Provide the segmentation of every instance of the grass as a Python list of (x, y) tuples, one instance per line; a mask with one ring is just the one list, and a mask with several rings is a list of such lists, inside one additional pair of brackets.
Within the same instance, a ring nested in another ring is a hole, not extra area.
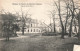
[(27, 37), (23, 37), (19, 38), (21, 37), (13, 39), (12, 39), (8, 42), (3, 41), (5, 40), (0, 41), (0, 51), (68, 51), (66, 50), (71, 51), (72, 51), (73, 47), (73, 43), (77, 42), (77, 38), (71, 37), (73, 38), (69, 38), (61, 39), (60, 36), (28, 36), (30, 37), (25, 36)]

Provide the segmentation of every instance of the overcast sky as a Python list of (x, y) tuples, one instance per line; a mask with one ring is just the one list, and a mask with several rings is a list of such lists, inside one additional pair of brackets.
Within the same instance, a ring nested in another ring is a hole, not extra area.
[[(22, 10), (24, 13), (28, 12), (28, 14), (31, 14), (31, 18), (40, 20), (41, 21), (45, 21), (46, 24), (49, 24), (50, 23), (50, 19), (49, 16), (50, 18), (49, 11), (53, 10), (53, 8), (56, 9), (56, 8), (51, 6), (51, 5), (53, 2), (53, 0), (0, 0), (0, 10), (3, 9), (6, 11), (13, 12), (11, 13), (19, 12), (20, 14), (21, 10), (21, 3), (24, 3), (24, 7), (23, 5)], [(32, 4), (34, 5), (29, 5)], [(58, 0), (56, 0), (56, 1), (57, 1)], [(56, 10), (56, 12), (57, 12), (57, 11)]]

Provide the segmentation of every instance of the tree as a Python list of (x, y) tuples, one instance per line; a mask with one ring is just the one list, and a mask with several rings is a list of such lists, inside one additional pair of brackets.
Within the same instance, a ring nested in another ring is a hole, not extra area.
[(58, 11), (58, 15), (59, 17), (62, 30), (62, 33), (61, 38), (64, 39), (64, 27), (61, 15), (61, 7), (60, 0), (58, 0), (58, 4), (55, 2), (54, 2), (56, 6)]
[[(76, 5), (74, 4), (77, 3), (73, 1), (75, 0), (68, 0), (70, 1), (65, 1), (66, 5), (67, 7), (68, 5), (68, 9), (69, 9), (71, 14), (70, 19), (71, 17), (70, 26), (69, 33), (69, 37), (71, 37), (72, 32), (73, 22), (77, 21), (75, 20), (76, 18), (75, 19), (76, 14), (75, 13), (76, 9)], [(75, 26), (75, 28), (76, 28), (76, 27)]]
[(13, 25), (15, 25), (16, 19), (17, 19), (16, 16), (10, 13), (4, 13), (6, 14), (1, 14), (2, 25), (2, 29), (3, 33), (6, 38), (7, 41), (9, 41), (9, 37), (11, 36), (14, 29), (15, 29)]
[(20, 30), (19, 26), (16, 24), (12, 24), (12, 28), (11, 29), (14, 34), (12, 35), (17, 36), (17, 33), (16, 32)]
[(69, 8), (71, 12), (72, 16), (70, 27), (69, 33), (69, 37), (71, 37), (72, 31), (72, 25), (75, 14), (74, 16), (75, 5), (74, 7), (74, 1), (72, 0), (71, 1), (72, 4)]
[(78, 32), (78, 38), (80, 41), (80, 9), (78, 14), (77, 14), (78, 26), (79, 27)]
[[(21, 27), (22, 35), (24, 35), (24, 31), (26, 28), (25, 29), (26, 25), (26, 22), (30, 23), (31, 22), (31, 18), (30, 18), (28, 18), (28, 14), (29, 16), (30, 17), (31, 15), (30, 13), (30, 16), (28, 13), (29, 9), (26, 13), (27, 14), (23, 13), (23, 10), (21, 6), (21, 16), (20, 21), (21, 19), (20, 23), (21, 21)], [(18, 12), (18, 14), (19, 14), (19, 13)]]
[[(68, 7), (68, 3), (66, 3), (66, 12), (67, 10), (66, 14), (66, 18), (65, 21), (66, 19), (65, 24), (65, 28), (64, 26), (65, 30), (64, 29), (65, 34), (68, 32), (66, 32), (68, 20), (70, 16), (70, 12)], [(65, 0), (63, 1), (67, 2)]]
[(54, 32), (55, 33), (56, 33), (56, 29), (55, 22), (55, 12), (53, 11), (52, 13), (50, 10), (50, 12), (52, 16), (53, 24), (54, 28), (53, 26)]

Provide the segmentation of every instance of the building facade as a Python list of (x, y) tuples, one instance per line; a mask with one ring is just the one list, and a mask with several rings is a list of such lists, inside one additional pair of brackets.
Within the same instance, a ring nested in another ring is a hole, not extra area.
[[(42, 30), (41, 25), (39, 21), (35, 19), (31, 19), (31, 21), (29, 22), (26, 21), (25, 25), (26, 24), (24, 31), (24, 33), (42, 33)], [(19, 32), (16, 33), (22, 33), (21, 29)], [(22, 27), (21, 25), (20, 28)]]
[(25, 33), (41, 33), (42, 31), (40, 26), (39, 23), (30, 23), (28, 28), (26, 27), (25, 26), (26, 30), (25, 28)]

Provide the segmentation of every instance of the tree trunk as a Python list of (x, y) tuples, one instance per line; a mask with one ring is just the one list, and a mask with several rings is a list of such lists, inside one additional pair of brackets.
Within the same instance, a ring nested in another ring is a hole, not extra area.
[(75, 29), (74, 29), (77, 35), (77, 26), (76, 28), (77, 24), (76, 26), (76, 20), (74, 18), (74, 23)]
[[(67, 8), (67, 16), (66, 17), (65, 27), (64, 28), (65, 30), (64, 30), (64, 33), (66, 34), (66, 28), (67, 28), (67, 20), (68, 20), (68, 16), (70, 15), (68, 14), (69, 12), (68, 8)], [(68, 6), (67, 6), (68, 7)]]
[(55, 22), (55, 16), (54, 16), (53, 20), (54, 28), (53, 26), (54, 32), (55, 33), (56, 33), (56, 29)]
[(64, 27), (64, 33), (66, 34), (67, 23), (67, 19)]
[(22, 27), (22, 35), (24, 35), (24, 27)]
[(79, 25), (78, 36), (78, 40), (80, 40), (80, 22), (79, 20)]
[(64, 27), (62, 27), (62, 33), (61, 38), (64, 39)]
[(78, 39), (80, 42), (80, 11), (79, 9), (78, 20), (78, 28), (79, 26), (78, 33)]
[(74, 2), (75, 1), (71, 0), (72, 4), (72, 8), (69, 7), (70, 10), (72, 14), (72, 17), (70, 27), (69, 33), (69, 37), (71, 37), (72, 31), (72, 25), (75, 14), (74, 16), (75, 13), (73, 12), (75, 11)]
[(67, 36), (71, 37), (72, 31), (72, 25), (73, 19), (72, 17), (70, 26), (69, 35)]
[(7, 31), (6, 34), (6, 41), (9, 41), (9, 31)]
[(74, 17), (74, 10), (72, 13), (72, 17), (70, 26), (69, 35), (67, 36), (71, 37), (72, 31), (72, 25)]
[(23, 22), (22, 31), (22, 35), (24, 35), (25, 23), (25, 19)]
[(62, 30), (62, 33), (61, 38), (64, 39), (64, 28), (61, 16), (61, 9), (60, 4), (60, 0), (58, 1), (59, 3), (59, 9), (58, 9), (60, 21)]
[(54, 22), (54, 33), (56, 33), (55, 21)]

